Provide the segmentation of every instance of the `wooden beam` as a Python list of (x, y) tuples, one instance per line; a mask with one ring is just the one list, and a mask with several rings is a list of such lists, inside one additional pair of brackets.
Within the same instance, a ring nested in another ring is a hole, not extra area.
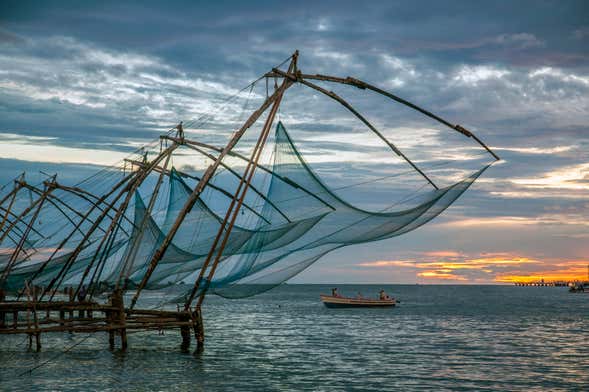
[[(96, 268), (91, 278), (92, 283), (95, 277), (99, 279), (101, 275), (97, 275), (100, 265), (104, 265), (107, 258), (108, 260), (110, 250), (118, 232), (119, 220), (124, 214), (129, 203), (133, 197), (136, 190), (143, 182), (151, 172), (153, 167), (157, 166), (162, 159), (166, 158), (177, 148), (178, 144), (173, 144), (153, 159), (144, 169), (139, 171), (136, 177), (121, 193), (127, 193), (122, 203), (117, 207), (115, 215), (110, 224), (107, 230), (108, 235), (103, 236), (96, 251), (81, 278), (75, 293), (77, 295), (94, 264), (99, 253), (101, 253), (99, 264)], [(102, 273), (102, 267), (99, 272)], [(106, 247), (102, 248), (106, 243)]]
[[(288, 223), (292, 222), (290, 218), (285, 214), (270, 200), (259, 190), (253, 186), (251, 186), (252, 190), (266, 202), (284, 218)], [(204, 155), (210, 159), (214, 161), (216, 157), (212, 155), (207, 153), (201, 149), (185, 142), (186, 146)], [(220, 165), (224, 167), (228, 171), (239, 179), (243, 178), (240, 174), (224, 162), (221, 162)], [(210, 185), (210, 183), (206, 185)]]
[[(196, 280), (192, 290), (185, 303), (185, 310), (189, 309), (196, 294), (199, 290), (202, 279), (212, 257), (216, 255), (197, 303), (196, 308), (200, 309), (201, 306), (223, 253), (223, 251), (228, 241), (239, 211), (252, 180), (257, 164), (262, 152), (275, 116), (283, 97), (282, 93), (274, 103), (258, 139), (257, 143), (252, 152), (252, 156), (241, 180), (231, 204), (228, 209), (224, 220), (218, 232), (214, 242)], [(217, 251), (217, 244), (222, 235), (224, 237)], [(225, 227), (229, 220), (229, 224), (227, 228)], [(241, 192), (242, 186), (244, 190)]]
[[(276, 173), (271, 169), (263, 165), (258, 163), (257, 168), (262, 170), (276, 178), (293, 187), (299, 189), (320, 202), (332, 210), (335, 210), (335, 208), (325, 201), (299, 184), (298, 184), (286, 177), (284, 177)], [(201, 147), (215, 151), (220, 152), (224, 149), (211, 145), (197, 141), (185, 139), (184, 144), (187, 145), (192, 145)], [(238, 158), (246, 162), (249, 162), (249, 158), (241, 154), (234, 151), (230, 151), (228, 155)], [(176, 139), (165, 136), (160, 137), (162, 138), (172, 140)]]
[[(159, 193), (160, 188), (164, 178), (164, 172), (160, 171), (156, 184), (151, 194), (150, 200), (145, 212), (144, 211), (144, 216), (139, 226), (134, 229), (139, 231), (139, 233), (128, 246), (132, 247), (126, 258), (123, 262), (121, 270), (115, 286), (115, 290), (119, 290), (120, 283), (126, 273), (126, 269), (129, 262), (133, 260), (137, 256), (138, 247), (143, 237), (143, 231), (148, 220), (151, 216), (151, 213)], [(165, 171), (170, 161), (172, 155), (170, 153), (166, 158), (163, 168)], [(179, 126), (179, 133), (183, 133), (181, 125)], [(155, 169), (157, 165), (152, 168)]]
[[(298, 77), (302, 79), (325, 81), (349, 85), (362, 89), (368, 89), (413, 109), (470, 138), (471, 137), (497, 160), (500, 160), (500, 157), (475, 135), (470, 131), (458, 124), (453, 124), (439, 116), (394, 94), (379, 88), (364, 81), (355, 78), (349, 77), (344, 78), (327, 75), (317, 74), (307, 74), (299, 73)], [(265, 75), (268, 77), (284, 77), (278, 73), (273, 71)]]
[(398, 155), (400, 156), (432, 185), (436, 189), (440, 188), (419, 168), (403, 153), (381, 133), (362, 115), (356, 110), (346, 101), (338, 95), (301, 78), (300, 83), (320, 92), (329, 97), (337, 101), (355, 115), (359, 119), (394, 151)]
[(257, 120), (260, 116), (286, 89), (292, 85), (290, 81), (289, 83), (284, 83), (282, 87), (277, 90), (254, 112), (250, 116), (243, 126), (236, 132), (217, 158), (208, 168), (181, 210), (176, 220), (160, 246), (155, 252), (144, 276), (138, 287), (130, 305), (130, 309), (133, 308), (142, 290), (150, 278), (157, 265), (170, 245), (185, 217), (192, 208), (224, 158), (234, 147), (241, 138), (247, 129), (249, 129)]
[[(224, 195), (229, 198), (233, 198), (233, 195), (223, 188), (216, 185), (211, 182), (206, 186), (208, 186)], [(192, 179), (196, 181), (200, 181), (200, 177), (183, 172), (176, 169), (176, 172), (179, 176)], [(244, 203), (244, 207), (266, 222), (268, 224), (272, 223), (269, 221), (254, 209), (248, 205)], [(153, 169), (160, 173), (164, 173), (169, 176), (171, 175), (171, 171), (167, 169), (164, 169), (158, 166)], [(138, 160), (125, 159), (126, 161), (131, 163), (131, 164), (140, 166), (144, 164)]]
[[(56, 283), (61, 284), (61, 282), (71, 267), (73, 263), (84, 248), (84, 245), (89, 238), (101, 223), (105, 216), (108, 210), (114, 208), (114, 205), (122, 196), (133, 192), (148, 174), (150, 170), (146, 170), (131, 174), (132, 181), (128, 181), (124, 188), (119, 192), (101, 215), (97, 218), (95, 222), (78, 244), (58, 274), (51, 281), (45, 289), (42, 296), (50, 290)], [(156, 166), (165, 156), (176, 148), (175, 144), (166, 149), (155, 158), (150, 166)], [(118, 189), (117, 185), (100, 199), (105, 200)], [(90, 264), (84, 272), (84, 276), (86, 276), (92, 266)], [(94, 261), (100, 249), (98, 249), (93, 258)], [(121, 211), (120, 209), (116, 212), (120, 216)], [(114, 220), (117, 219), (117, 214)]]

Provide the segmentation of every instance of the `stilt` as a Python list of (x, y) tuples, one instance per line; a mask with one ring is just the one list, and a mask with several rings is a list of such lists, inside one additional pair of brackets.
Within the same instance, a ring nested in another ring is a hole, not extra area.
[[(109, 339), (108, 337), (109, 344), (109, 348), (111, 351), (114, 350), (115, 346), (115, 332), (113, 329), (109, 329), (108, 331)], [(112, 311), (107, 311), (105, 314), (106, 321), (107, 325), (112, 326), (113, 322), (113, 315)]]
[(189, 352), (191, 340), (190, 331), (190, 327), (188, 326), (183, 326), (180, 328), (181, 338), (182, 338), (181, 349), (182, 352)]
[(204, 328), (202, 318), (202, 314), (200, 309), (194, 310), (193, 317), (194, 323), (193, 325), (196, 343), (195, 354), (200, 353), (204, 350)]
[(118, 309), (115, 314), (113, 321), (120, 325), (122, 327), (118, 329), (121, 341), (121, 350), (125, 351), (128, 345), (127, 340), (127, 335), (125, 326), (126, 322), (126, 315), (124, 306), (123, 293), (122, 289), (115, 289), (112, 294), (112, 306)]
[[(68, 288), (69, 302), (73, 303), (75, 300), (74, 295), (74, 291), (73, 287), (70, 287)], [(74, 312), (75, 311), (71, 310), (69, 312), (69, 318), (72, 319), (74, 318)]]
[[(6, 319), (5, 321), (6, 315), (7, 314), (3, 311), (0, 311), (0, 328), (4, 328), (6, 324)], [(3, 302), (5, 299), (5, 294), (4, 290), (0, 288), (0, 302)]]
[(110, 350), (114, 350), (115, 346), (115, 334), (114, 330), (110, 330), (108, 331), (109, 335), (109, 348)]
[(40, 334), (38, 331), (36, 334), (35, 332), (36, 349), (37, 352), (41, 351), (41, 345)]

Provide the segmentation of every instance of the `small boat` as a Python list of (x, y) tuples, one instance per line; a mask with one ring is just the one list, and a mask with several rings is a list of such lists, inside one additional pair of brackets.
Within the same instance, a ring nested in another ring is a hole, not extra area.
[(382, 299), (360, 298), (351, 298), (339, 296), (335, 296), (325, 295), (321, 294), (320, 297), (325, 306), (329, 308), (357, 307), (392, 307), (396, 305), (396, 301), (394, 298)]

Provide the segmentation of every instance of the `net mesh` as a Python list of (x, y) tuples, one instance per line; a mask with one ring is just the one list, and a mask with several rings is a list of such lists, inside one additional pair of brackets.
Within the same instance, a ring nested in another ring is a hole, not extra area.
[[(307, 268), (326, 254), (338, 248), (391, 238), (414, 230), (437, 216), (456, 200), (489, 166), (470, 173), (452, 185), (443, 188), (410, 195), (374, 212), (352, 205), (325, 184), (304, 159), (283, 124), (278, 122), (271, 155), (265, 171), (258, 169), (236, 225), (232, 229), (217, 270), (208, 288), (220, 296), (238, 298), (257, 294), (284, 282)], [(4, 284), (11, 290), (21, 289), (27, 279), (37, 285), (47, 285), (61, 274), (59, 285), (74, 285), (87, 282), (110, 288), (123, 281), (126, 289), (133, 289), (142, 281), (155, 252), (161, 245), (193, 191), (186, 174), (172, 167), (164, 175), (160, 194), (151, 194), (156, 176), (149, 176), (130, 196), (121, 218), (117, 221), (112, 210), (101, 222), (100, 218), (109, 203), (123, 205), (113, 192), (100, 203), (58, 190), (53, 191), (55, 198), (76, 206), (77, 215), (49, 203), (45, 203), (31, 233), (26, 238), (16, 259), (10, 251), (15, 249), (35, 210), (26, 211), (32, 201), (28, 194), (18, 196), (10, 219), (3, 229), (4, 236), (0, 258), (0, 272), (12, 265)], [(147, 281), (146, 289), (170, 289), (172, 302), (185, 299), (202, 269), (206, 258), (222, 225), (224, 214), (236, 185), (235, 173), (244, 165), (226, 161), (235, 169), (220, 171), (184, 218), (171, 244)], [(94, 189), (103, 189), (121, 180), (121, 169), (104, 170), (83, 184)], [(99, 222), (91, 236), (82, 241), (95, 222)], [(153, 207), (147, 207), (145, 201), (154, 197)], [(111, 233), (105, 245), (100, 245), (106, 233)], [(116, 230), (109, 232), (108, 227), (116, 221)], [(24, 219), (18, 219), (18, 214), (24, 212)], [(78, 244), (79, 254), (72, 256)]]

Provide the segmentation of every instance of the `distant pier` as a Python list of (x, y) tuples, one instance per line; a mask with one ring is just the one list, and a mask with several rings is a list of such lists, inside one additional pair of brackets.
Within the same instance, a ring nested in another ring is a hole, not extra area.
[(542, 280), (538, 281), (525, 281), (513, 282), (517, 286), (526, 286), (549, 287), (568, 287), (580, 285), (583, 286), (589, 286), (589, 281), (581, 282), (583, 281), (547, 281)]

